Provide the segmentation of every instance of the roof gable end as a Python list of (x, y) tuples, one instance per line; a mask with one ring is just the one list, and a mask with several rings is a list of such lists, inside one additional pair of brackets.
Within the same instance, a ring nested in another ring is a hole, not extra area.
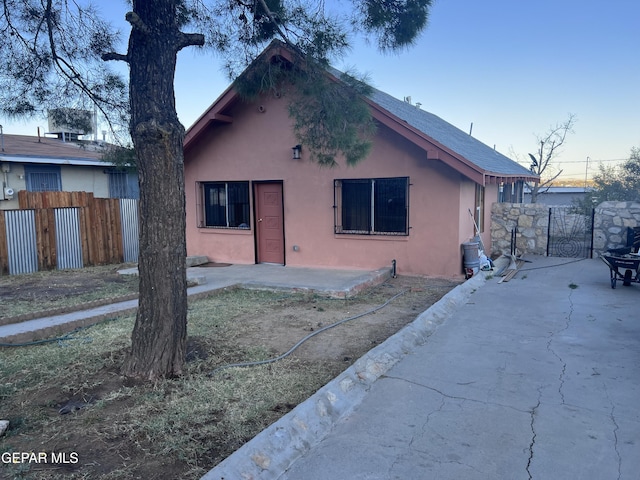
[[(442, 160), (461, 174), (481, 184), (507, 182), (522, 180), (538, 182), (539, 178), (526, 168), (437, 116), (374, 88), (367, 99), (375, 118), (427, 152), (427, 159), (431, 159), (430, 152), (435, 152), (434, 160)], [(213, 123), (231, 123), (234, 119), (224, 114), (225, 110), (240, 98), (232, 83), (186, 132), (184, 145), (186, 151)], [(274, 40), (256, 60), (281, 56), (292, 62), (296, 56), (281, 42)], [(331, 68), (326, 71), (336, 82), (345, 74), (335, 69)], [(242, 75), (249, 71), (250, 66)]]

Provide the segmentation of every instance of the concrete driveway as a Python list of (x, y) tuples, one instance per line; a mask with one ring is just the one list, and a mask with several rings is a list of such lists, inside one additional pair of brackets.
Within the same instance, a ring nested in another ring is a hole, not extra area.
[[(469, 480), (640, 479), (640, 284), (611, 289), (608, 269), (602, 261), (532, 257), (512, 281), (501, 283), (495, 277), (479, 283), (421, 345), (408, 349), (401, 359), (372, 382), (366, 393), (325, 431), (309, 437), (308, 424), (301, 421), (305, 408), (317, 410), (327, 403), (313, 397), (205, 476), (209, 479), (236, 478), (275, 478), (296, 480), (421, 479)], [(350, 375), (348, 371), (337, 383), (320, 393), (330, 399)]]

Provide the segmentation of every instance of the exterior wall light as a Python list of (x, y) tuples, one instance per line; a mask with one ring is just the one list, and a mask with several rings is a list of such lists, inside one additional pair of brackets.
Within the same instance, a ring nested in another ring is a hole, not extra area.
[(299, 160), (301, 157), (301, 144), (300, 146), (299, 144), (293, 147), (292, 148), (293, 154), (292, 158), (295, 160)]

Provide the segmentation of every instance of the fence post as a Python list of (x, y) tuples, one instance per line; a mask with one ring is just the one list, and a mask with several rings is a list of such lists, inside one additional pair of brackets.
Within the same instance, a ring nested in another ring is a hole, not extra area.
[(6, 229), (5, 212), (2, 210), (0, 210), (0, 275), (6, 274), (9, 272), (8, 263), (8, 257), (7, 238)]
[(553, 208), (549, 207), (548, 214), (548, 218), (547, 239), (547, 243), (546, 254), (547, 258), (549, 256), (551, 239), (551, 232), (552, 228), (551, 223), (552, 213), (552, 209)]
[(595, 219), (595, 208), (592, 207), (591, 212), (591, 230), (590, 241), (589, 258), (593, 258), (594, 243)]

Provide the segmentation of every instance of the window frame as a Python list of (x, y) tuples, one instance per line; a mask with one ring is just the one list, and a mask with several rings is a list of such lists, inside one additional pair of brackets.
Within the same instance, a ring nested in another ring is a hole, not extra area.
[(109, 187), (109, 198), (130, 199), (138, 199), (140, 198), (137, 172), (135, 170), (123, 169), (111, 169), (107, 171)]
[[(478, 228), (478, 234), (484, 233), (484, 218), (485, 196), (485, 187), (477, 183), (475, 185), (474, 212), (474, 220)], [(476, 233), (474, 231), (474, 236)]]
[(498, 193), (498, 203), (523, 203), (524, 191), (524, 181), (518, 180), (519, 181), (506, 182), (500, 183)]
[[(409, 177), (357, 178), (334, 179), (334, 234), (392, 236), (408, 236), (410, 231), (409, 220), (409, 198), (410, 184)], [(384, 203), (389, 204), (395, 199), (405, 200), (403, 206), (394, 208), (401, 210), (402, 214), (386, 211), (381, 207)], [(399, 197), (392, 197), (392, 192), (385, 195), (384, 190), (388, 189), (392, 190), (399, 186), (394, 187), (393, 182), (403, 182), (403, 194)], [(349, 194), (345, 192), (345, 185), (354, 186), (354, 190)], [(356, 185), (366, 185), (368, 191), (360, 187), (361, 193), (356, 191)], [(356, 205), (358, 195), (360, 199), (360, 206)], [(354, 202), (350, 208), (345, 202)], [(366, 198), (367, 203), (361, 202)], [(403, 225), (399, 229), (397, 225)], [(352, 228), (356, 226), (361, 228)], [(347, 198), (348, 194), (351, 199)]]
[[(62, 191), (61, 170), (60, 165), (39, 165), (25, 164), (24, 167), (26, 190), (32, 192), (57, 191)], [(34, 184), (37, 175), (44, 175), (51, 176), (50, 179), (55, 185), (51, 188), (44, 188), (36, 187)]]
[[(199, 215), (198, 228), (233, 230), (251, 230), (250, 181), (205, 181), (203, 182), (198, 182), (200, 203), (198, 210)], [(208, 213), (208, 209), (215, 207), (208, 200), (207, 196), (210, 189), (217, 188), (224, 187), (224, 205), (220, 204), (218, 208), (222, 207), (224, 209), (217, 214), (223, 213), (224, 219), (224, 224), (220, 223), (219, 224), (209, 223), (210, 215), (214, 217), (214, 212)], [(244, 187), (244, 192), (239, 193), (244, 197), (239, 202), (229, 201), (235, 192), (230, 192), (230, 186)], [(241, 221), (234, 221), (233, 217), (239, 214)]]

